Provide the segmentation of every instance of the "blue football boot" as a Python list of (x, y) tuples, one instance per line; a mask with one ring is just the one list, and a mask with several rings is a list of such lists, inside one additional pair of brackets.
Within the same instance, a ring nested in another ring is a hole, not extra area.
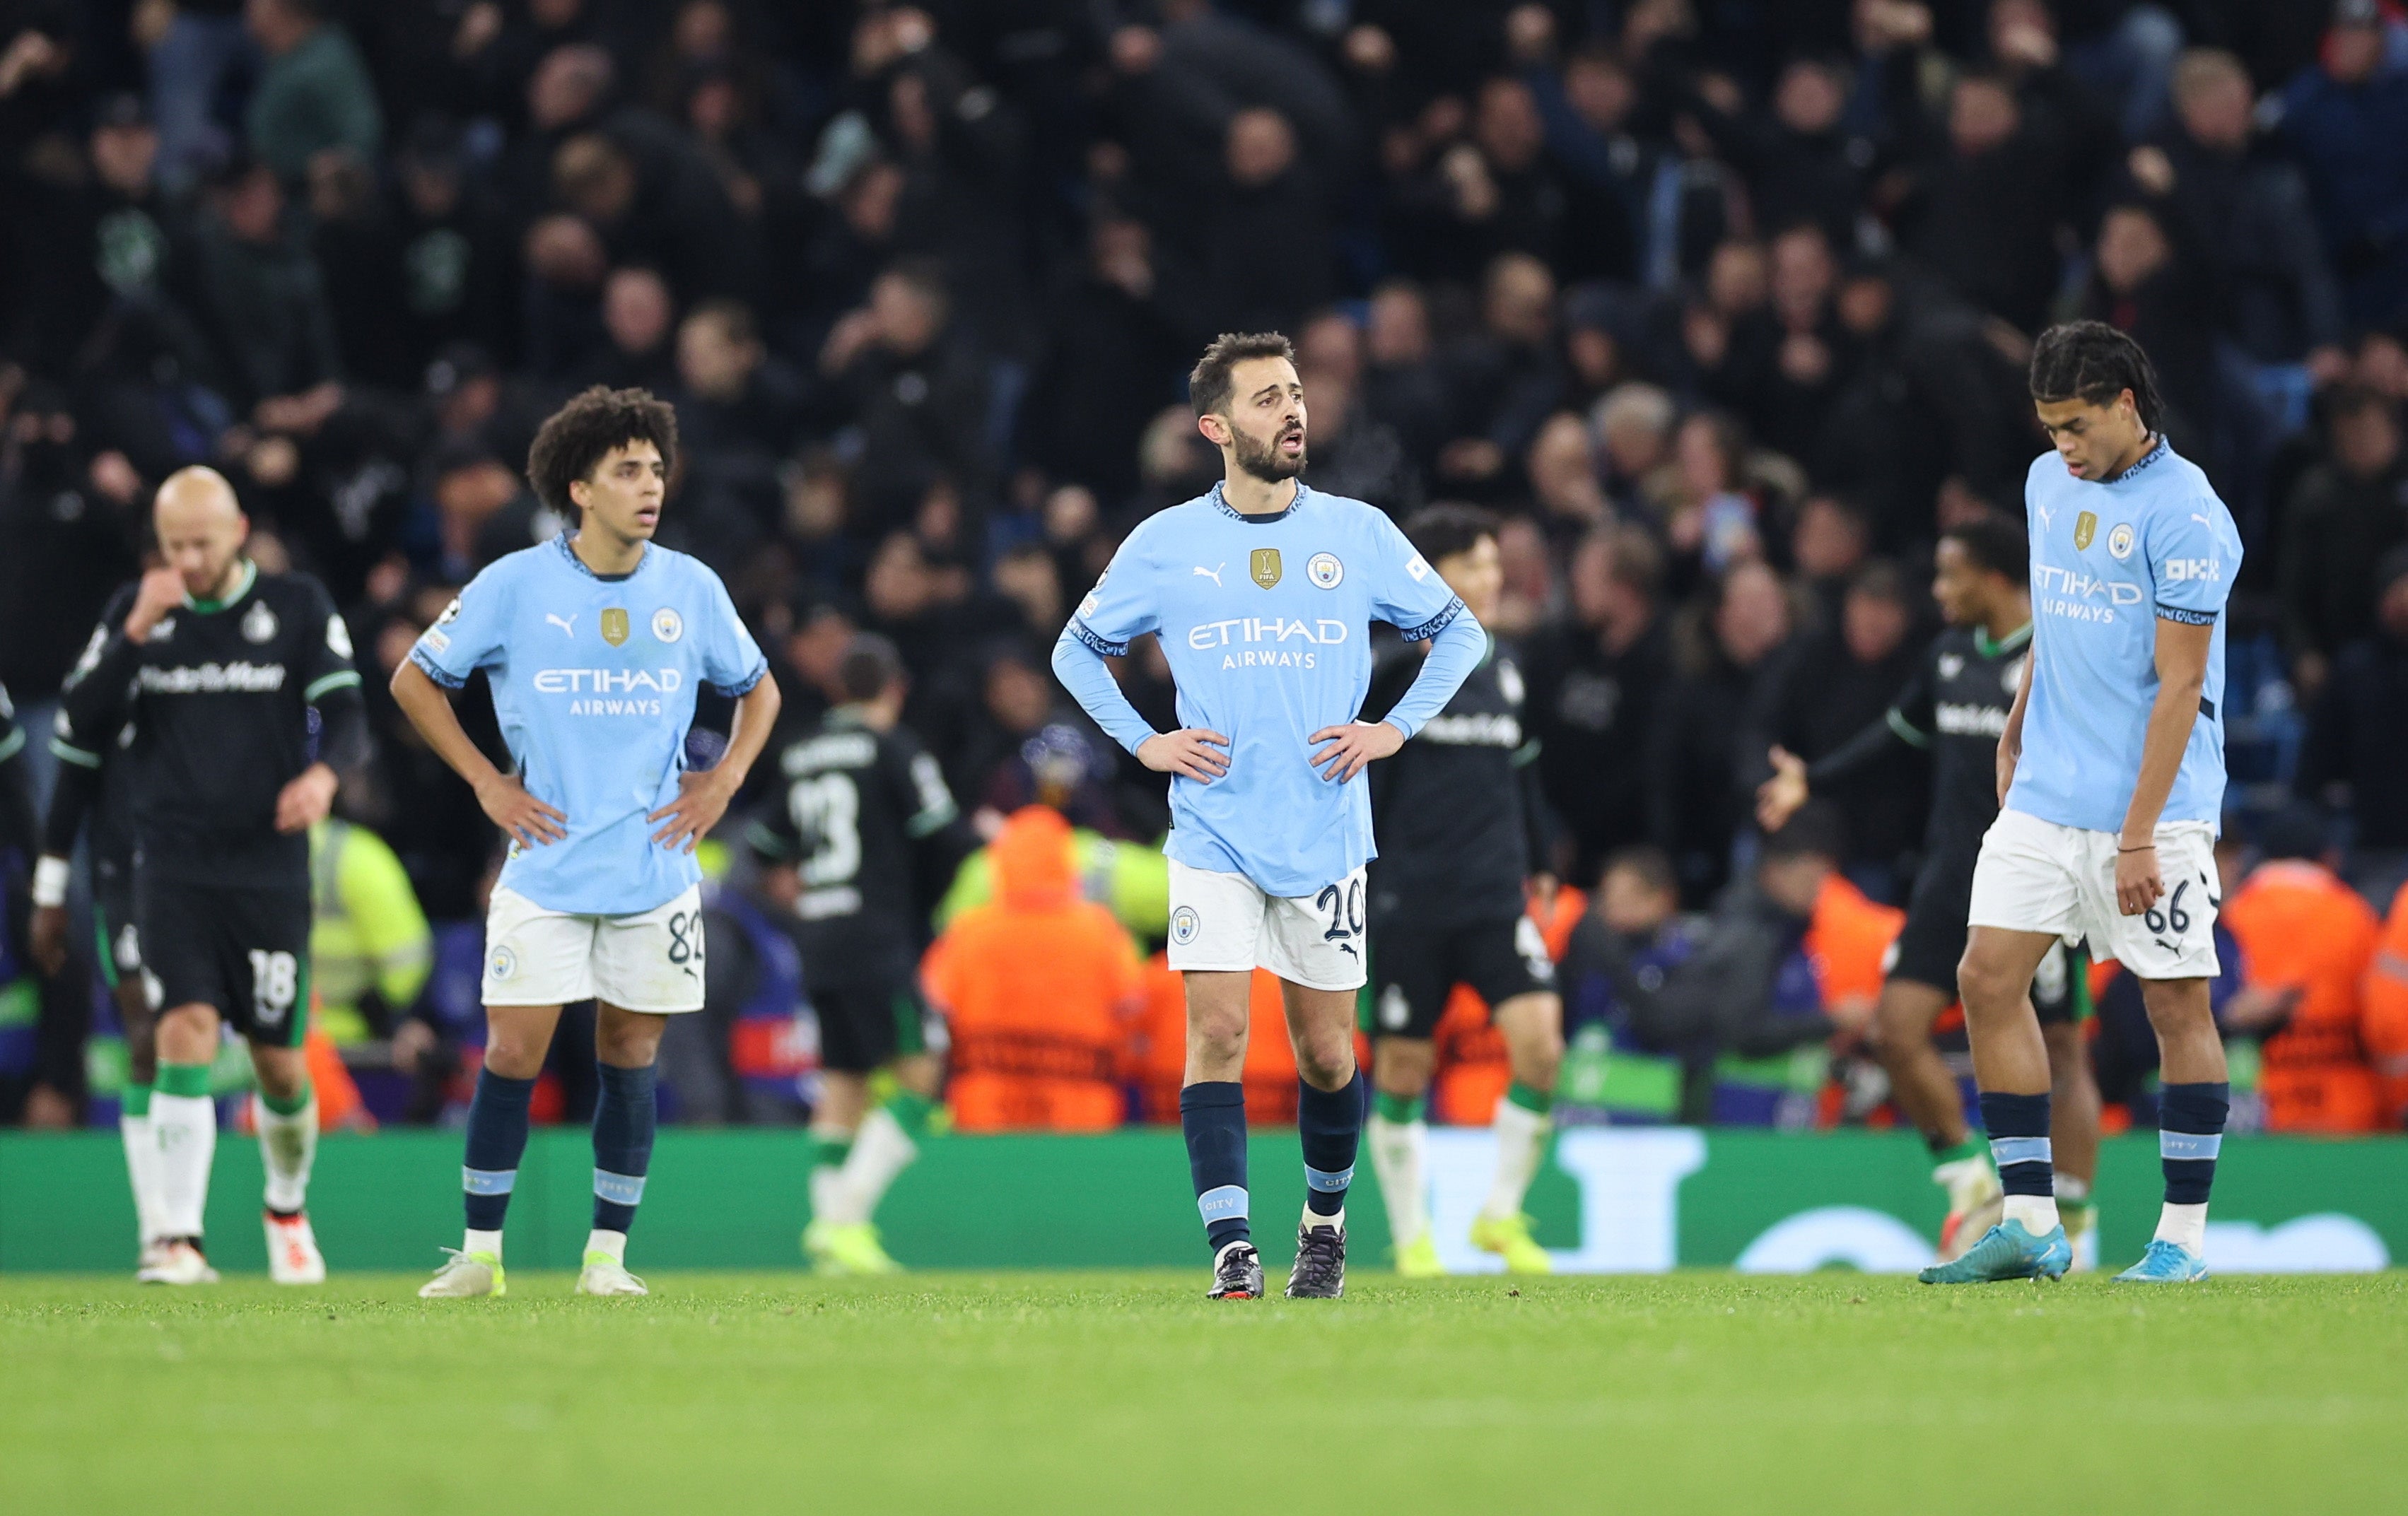
[(2115, 1282), (2157, 1283), (2191, 1282), (2208, 1278), (2208, 1270), (2202, 1258), (2177, 1243), (2157, 1237), (2149, 1243), (2141, 1261), (2114, 1277)]
[(1972, 1248), (1955, 1260), (1921, 1269), (1917, 1280), (1927, 1284), (1957, 1284), (2040, 1278), (2059, 1279), (2073, 1261), (2071, 1245), (2061, 1224), (2041, 1237), (2031, 1235), (2019, 1221), (2008, 1220), (1991, 1227)]

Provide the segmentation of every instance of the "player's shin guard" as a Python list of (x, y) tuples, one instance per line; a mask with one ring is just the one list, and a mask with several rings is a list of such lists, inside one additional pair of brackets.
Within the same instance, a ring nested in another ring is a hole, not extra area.
[(1300, 1080), (1297, 1121), (1308, 1188), (1306, 1203), (1309, 1216), (1332, 1217), (1341, 1214), (1355, 1164), (1363, 1124), (1366, 1097), (1366, 1080), (1358, 1066), (1348, 1082), (1336, 1091), (1323, 1091)]
[(643, 1192), (656, 1129), (656, 1068), (652, 1065), (631, 1068), (602, 1064), (592, 1137), (595, 1156), (593, 1225), (588, 1252), (599, 1250), (624, 1264), (625, 1240)]
[(208, 1093), (209, 1068), (205, 1065), (162, 1064), (151, 1105), (151, 1125), (158, 1143), (157, 1177), (161, 1223), (165, 1236), (198, 1238), (201, 1233), (217, 1135), (216, 1107)]
[(1374, 1168), (1390, 1221), (1394, 1246), (1400, 1254), (1429, 1231), (1426, 1171), (1426, 1125), (1424, 1100), (1383, 1093), (1376, 1094), (1367, 1134)]
[(1552, 1129), (1552, 1094), (1533, 1089), (1516, 1080), (1498, 1102), (1492, 1123), (1497, 1143), (1497, 1165), (1489, 1194), (1482, 1209), (1481, 1216), (1499, 1220), (1520, 1216), (1525, 1198), (1543, 1157)]
[(1216, 1256), (1230, 1242), (1251, 1240), (1247, 1182), (1246, 1120), (1243, 1085), (1237, 1081), (1207, 1081), (1187, 1085), (1181, 1093), (1182, 1125), (1199, 1211), (1207, 1230), (1209, 1245)]
[(299, 1090), (285, 1099), (260, 1094), (257, 1123), (265, 1176), (265, 1199), (266, 1209), (286, 1217), (303, 1210), (319, 1133), (319, 1109), (311, 1084), (305, 1079)]
[(161, 1223), (157, 1194), (158, 1144), (150, 1115), (153, 1088), (150, 1083), (127, 1083), (122, 1090), (120, 1126), (141, 1244), (147, 1247), (167, 1235)]
[(463, 1171), (467, 1236), (466, 1251), (499, 1253), (504, 1220), (529, 1131), (529, 1106), (536, 1080), (508, 1078), (484, 1067), (480, 1072), (468, 1115)]
[(869, 1221), (896, 1179), (918, 1157), (920, 1142), (927, 1137), (937, 1108), (933, 1100), (907, 1090), (896, 1092), (864, 1120), (844, 1166), (838, 1185), (843, 1194), (842, 1204), (853, 1211), (842, 1219), (851, 1222)]
[(2195, 1256), (2203, 1256), (2206, 1212), (2229, 1104), (2229, 1082), (2166, 1084), (2161, 1093), (2159, 1120), (2161, 1165), (2164, 1177), (2164, 1203), (2155, 1237), (2178, 1244)]
[(2053, 1156), (2050, 1139), (2050, 1096), (2046, 1094), (2020, 1094), (1986, 1092), (1980, 1094), (1981, 1111), (2004, 1196), (2003, 1219), (2015, 1221), (2035, 1237), (2043, 1236), (2060, 1224), (2054, 1197)]

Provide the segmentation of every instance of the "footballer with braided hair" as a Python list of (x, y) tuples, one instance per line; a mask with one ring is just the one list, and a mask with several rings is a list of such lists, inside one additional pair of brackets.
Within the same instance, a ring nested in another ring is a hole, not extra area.
[(2043, 959), (2059, 941), (2086, 937), (2094, 953), (2117, 959), (2139, 980), (2163, 1060), (2160, 1143), (2166, 1201), (2154, 1240), (2120, 1281), (2164, 1284), (2204, 1278), (2205, 1212), (2229, 1099), (2224, 1050), (2210, 1010), (2208, 981), (2219, 972), (2213, 935), (2219, 888), (2214, 851), (2226, 782), (2223, 745), (2225, 605), (2243, 556), (2234, 520), (2202, 471), (2168, 446), (2152, 364), (2132, 338), (2104, 322), (2079, 322), (2048, 328), (2036, 342), (2028, 381), (2038, 418), (2055, 448), (2033, 462), (2025, 484), (2034, 635), (1996, 752), (2001, 813), (1984, 837), (1972, 878), (1967, 946), (1958, 969), (1985, 1130), (2004, 1193), (2002, 1220), (1963, 1256), (1923, 1272), (1925, 1282), (1957, 1283), (2062, 1274), (2071, 1256), (2054, 1197), (2049, 1057), (2028, 992)]

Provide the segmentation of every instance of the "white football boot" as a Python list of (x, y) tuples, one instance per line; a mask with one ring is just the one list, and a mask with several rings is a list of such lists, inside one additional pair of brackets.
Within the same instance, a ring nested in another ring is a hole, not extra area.
[(157, 1244), (159, 1254), (157, 1262), (143, 1268), (136, 1274), (138, 1282), (181, 1286), (216, 1283), (220, 1276), (208, 1263), (200, 1249), (188, 1239), (170, 1239)]
[(585, 1253), (583, 1266), (576, 1288), (577, 1294), (602, 1296), (647, 1295), (649, 1292), (643, 1280), (627, 1270), (622, 1262), (598, 1250), (590, 1250)]
[(264, 1224), (271, 1280), (279, 1285), (309, 1285), (322, 1283), (326, 1278), (326, 1267), (306, 1212), (286, 1218), (265, 1211)]

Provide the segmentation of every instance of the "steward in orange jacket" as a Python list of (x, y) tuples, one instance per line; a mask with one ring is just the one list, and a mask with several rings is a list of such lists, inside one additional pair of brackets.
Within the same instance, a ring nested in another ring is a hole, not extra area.
[(2396, 1131), (2408, 1124), (2408, 885), (2396, 894), (2363, 982), (2364, 1036), (2378, 1081), (2383, 1128)]
[(1137, 947), (1108, 908), (1080, 897), (1071, 831), (1058, 812), (1034, 805), (1013, 814), (990, 849), (999, 889), (996, 900), (963, 910), (931, 947), (922, 965), (926, 993), (948, 1016), (953, 1044), (949, 1101), (958, 1131), (1098, 1131), (1117, 1126), (1123, 1119), (1121, 1051), (1126, 1040), (1126, 1021), (1141, 984)]
[(2364, 984), (2380, 929), (2373, 912), (2359, 895), (2320, 863), (2290, 856), (2262, 863), (2222, 907), (2222, 920), (2242, 948), (2246, 988), (2294, 993), (2298, 997), (2285, 1025), (2263, 1040), (2260, 1082), (2269, 1130), (2330, 1134), (2372, 1131), (2382, 1125), (2381, 1100), (2362, 1026)]

